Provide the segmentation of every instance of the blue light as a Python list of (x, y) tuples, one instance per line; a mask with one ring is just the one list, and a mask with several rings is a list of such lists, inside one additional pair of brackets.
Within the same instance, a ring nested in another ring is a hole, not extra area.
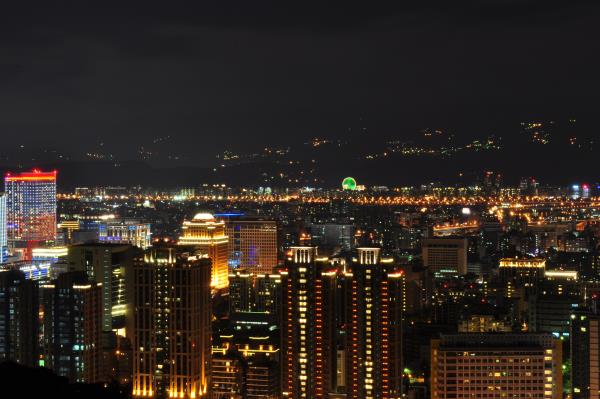
[(246, 215), (243, 213), (218, 213), (213, 215), (216, 217), (228, 217), (237, 216), (241, 216)]

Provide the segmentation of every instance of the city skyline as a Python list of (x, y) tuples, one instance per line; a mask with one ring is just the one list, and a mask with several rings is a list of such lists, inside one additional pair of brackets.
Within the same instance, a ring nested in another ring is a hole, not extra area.
[(600, 90), (600, 3), (587, 0), (477, 0), (402, 2), (307, 1), (282, 3), (268, 0), (187, 3), (131, 0), (126, 2), (11, 2), (0, 6), (0, 174), (4, 176), (0, 205), (0, 396), (19, 391), (23, 396), (119, 399), (600, 399), (600, 186), (597, 108)]

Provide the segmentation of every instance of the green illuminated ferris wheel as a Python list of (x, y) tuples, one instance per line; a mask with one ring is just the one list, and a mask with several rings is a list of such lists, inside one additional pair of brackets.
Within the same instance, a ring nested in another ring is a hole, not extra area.
[(345, 177), (342, 182), (342, 186), (343, 190), (356, 190), (357, 185), (356, 180), (352, 177)]

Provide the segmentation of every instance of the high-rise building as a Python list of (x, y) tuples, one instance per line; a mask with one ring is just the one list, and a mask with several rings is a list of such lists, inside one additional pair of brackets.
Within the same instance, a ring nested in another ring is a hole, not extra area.
[(454, 398), (508, 398), (506, 397), (557, 399), (563, 397), (562, 372), (562, 342), (548, 334), (532, 334), (475, 333), (465, 334), (442, 335), (440, 339), (432, 340), (431, 347), (431, 399)]
[(131, 302), (135, 310), (128, 329), (132, 338), (133, 358), (133, 397), (182, 398), (194, 398), (207, 397), (210, 388), (211, 342), (211, 316), (210, 259), (192, 247), (175, 246), (151, 247), (143, 256), (135, 259), (132, 278), (133, 288), (130, 292)]
[(102, 335), (102, 294), (101, 287), (95, 283), (89, 282), (85, 273), (81, 271), (63, 273), (51, 284), (45, 284), (40, 287), (40, 320), (42, 328), (42, 339), (40, 363), (51, 369), (57, 374), (67, 378), (72, 382), (98, 383), (103, 382), (101, 345)]
[(210, 257), (212, 263), (211, 282), (211, 287), (215, 289), (226, 289), (228, 286), (228, 277), (229, 273), (228, 262), (228, 237), (225, 231), (225, 223), (221, 221), (216, 221), (213, 215), (206, 213), (197, 213), (191, 221), (184, 221), (183, 226), (183, 232), (179, 240), (179, 245), (192, 245)]
[(9, 173), (5, 175), (5, 190), (7, 197), (7, 223), (8, 243), (11, 248), (22, 252), (25, 259), (29, 259), (31, 249), (43, 243), (56, 241), (57, 231), (56, 172), (45, 172), (35, 169), (31, 172), (26, 172), (14, 175)]
[(317, 259), (317, 247), (292, 247), (289, 251), (286, 267), (287, 271), (282, 282), (284, 288), (283, 303), (282, 340), (282, 393), (284, 397), (297, 398), (325, 398), (331, 388), (332, 373), (336, 370), (333, 366), (334, 352), (330, 321), (334, 304), (326, 297), (331, 287), (327, 259)]
[(130, 244), (139, 248), (145, 249), (151, 246), (151, 227), (149, 223), (143, 223), (139, 221), (130, 219), (108, 219), (108, 220), (100, 222), (98, 226), (99, 234), (99, 241), (101, 242), (117, 244)]
[(571, 349), (571, 367), (572, 397), (575, 399), (596, 399), (600, 398), (600, 315), (589, 311), (582, 311), (574, 313), (571, 317), (571, 331), (570, 335)]
[(8, 259), (8, 250), (7, 227), (7, 196), (0, 193), (0, 264), (5, 263)]
[(422, 240), (422, 254), (424, 267), (429, 271), (431, 275), (437, 278), (441, 278), (449, 276), (464, 275), (467, 273), (467, 239), (463, 238), (428, 238)]
[(38, 299), (37, 288), (33, 280), (28, 280), (23, 272), (15, 270), (0, 271), (0, 361), (12, 361), (29, 366), (37, 366), (38, 336)]
[(351, 312), (348, 347), (345, 356), (348, 364), (346, 372), (347, 376), (346, 391), (349, 398), (363, 399), (370, 398), (396, 398), (402, 396), (402, 377), (403, 369), (402, 346), (402, 324), (404, 317), (404, 308), (406, 300), (404, 273), (396, 269), (392, 259), (381, 259), (379, 248), (357, 248), (357, 259), (352, 264), (352, 276), (350, 286), (350, 304)]
[(278, 249), (277, 244), (277, 225), (275, 221), (267, 220), (243, 218), (244, 219), (231, 219), (226, 221), (226, 234), (229, 238), (229, 264), (231, 269), (235, 269), (240, 268), (256, 274), (270, 274), (277, 265), (277, 253)]
[(281, 302), (281, 275), (277, 274), (261, 275), (263, 274), (256, 275), (248, 273), (243, 270), (239, 270), (229, 275), (229, 282), (230, 312), (266, 312), (273, 315), (273, 319), (277, 319), (280, 312)]
[(405, 298), (405, 281), (403, 272), (398, 270), (392, 259), (381, 259), (379, 248), (359, 248), (350, 268), (341, 268), (327, 258), (317, 258), (317, 247), (291, 247), (285, 271), (282, 276), (283, 291), (282, 352), (282, 389), (284, 397), (301, 398), (324, 398), (331, 394), (345, 394), (349, 398), (363, 399), (370, 398), (395, 398), (402, 396), (402, 326)]
[(68, 253), (68, 262), (70, 270), (84, 271), (90, 281), (94, 281), (101, 284), (103, 309), (102, 315), (103, 323), (103, 331), (117, 330), (119, 334), (123, 336), (127, 335), (125, 330), (128, 309), (126, 276), (131, 270), (134, 258), (140, 251), (130, 245), (124, 244), (113, 244), (97, 243), (95, 244), (82, 244), (70, 246)]

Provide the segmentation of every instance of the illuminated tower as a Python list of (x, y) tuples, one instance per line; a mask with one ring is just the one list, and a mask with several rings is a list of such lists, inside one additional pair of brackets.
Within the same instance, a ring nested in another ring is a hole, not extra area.
[(133, 357), (133, 396), (139, 398), (195, 398), (206, 397), (210, 382), (211, 318), (210, 260), (192, 247), (174, 246), (148, 248), (143, 257), (135, 259), (132, 278), (133, 288), (129, 293), (135, 311), (130, 319), (130, 325), (127, 329), (132, 339)]
[(324, 398), (339, 394), (349, 398), (366, 399), (398, 398), (402, 396), (402, 326), (405, 302), (405, 277), (391, 259), (380, 259), (380, 248), (359, 248), (350, 271), (343, 265), (327, 258), (317, 258), (317, 249), (313, 247), (291, 247), (286, 265), (287, 271), (282, 274), (283, 293), (282, 344), (282, 389), (284, 397), (299, 398)]
[(358, 248), (357, 256), (352, 265), (350, 296), (350, 309), (351, 313), (348, 333), (349, 341), (347, 347), (347, 372), (348, 378), (346, 389), (349, 398), (397, 398), (402, 396), (402, 325), (405, 302), (405, 285), (404, 272), (396, 270), (392, 259), (380, 259), (380, 248)]
[(225, 232), (225, 223), (220, 221), (216, 221), (213, 215), (206, 213), (197, 213), (191, 221), (184, 221), (183, 226), (183, 233), (179, 240), (179, 245), (192, 245), (207, 255), (212, 260), (211, 287), (215, 289), (224, 289), (228, 287), (228, 277), (229, 273), (228, 264), (228, 237)]
[(40, 364), (51, 369), (57, 374), (67, 378), (72, 382), (98, 383), (102, 382), (101, 375), (102, 299), (101, 285), (89, 281), (84, 272), (77, 271), (63, 273), (51, 284), (40, 285), (40, 321), (43, 329), (41, 351)]
[(116, 331), (120, 335), (125, 335), (126, 320), (129, 316), (126, 297), (131, 287), (126, 287), (127, 274), (131, 269), (134, 257), (141, 252), (130, 245), (122, 244), (91, 243), (93, 244), (81, 244), (70, 246), (68, 250), (68, 266), (74, 270), (85, 272), (89, 280), (101, 283), (103, 309), (102, 314), (103, 331)]
[(7, 204), (6, 200), (7, 198), (5, 194), (0, 194), (0, 264), (7, 262), (8, 254), (7, 227)]
[(25, 259), (29, 259), (31, 249), (42, 243), (56, 240), (57, 219), (56, 214), (57, 205), (56, 194), (56, 171), (50, 172), (45, 172), (35, 169), (31, 172), (26, 172), (15, 175), (8, 173), (5, 177), (5, 189), (7, 197), (7, 223), (8, 243), (11, 248), (22, 250)]
[(317, 247), (292, 247), (288, 255), (287, 271), (282, 282), (284, 291), (283, 298), (282, 343), (282, 397), (298, 398), (327, 398), (331, 388), (334, 358), (333, 335), (331, 321), (334, 305), (330, 299), (334, 283), (335, 271), (332, 275), (325, 269), (328, 265), (327, 259), (317, 260)]
[(226, 222), (226, 233), (229, 238), (229, 263), (232, 268), (241, 268), (256, 274), (270, 274), (277, 265), (277, 226), (276, 222), (271, 220), (249, 219), (233, 219)]

